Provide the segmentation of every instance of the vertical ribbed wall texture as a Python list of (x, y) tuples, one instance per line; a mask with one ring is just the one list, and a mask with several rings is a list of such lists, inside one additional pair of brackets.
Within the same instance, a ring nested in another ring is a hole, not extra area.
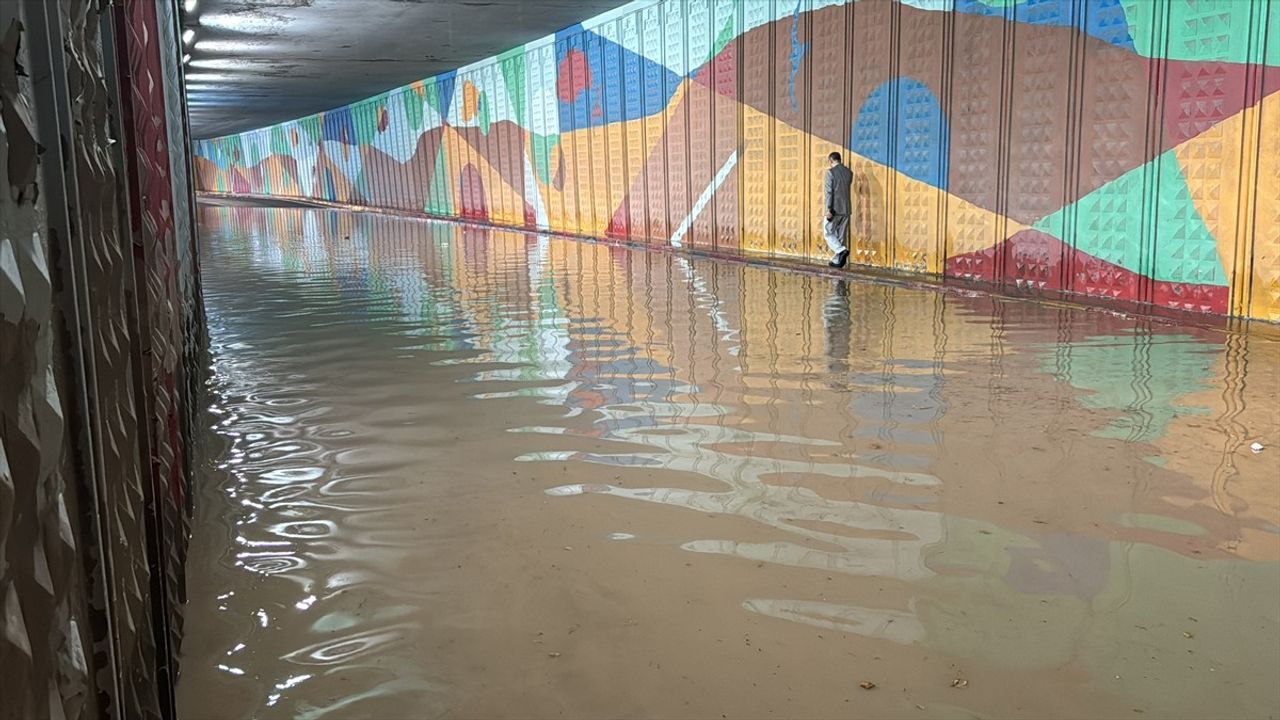
[(186, 180), (184, 112), (178, 100), (174, 11), (152, 0), (110, 4), (92, 0), (16, 0), (0, 3), (0, 165), (5, 180), (0, 199), (0, 699), (0, 718), (173, 717), (172, 690), (185, 544), (191, 445), (203, 330)]
[(197, 144), (196, 186), (206, 192), (301, 198), (673, 246), (823, 262), (829, 255), (820, 233), (821, 177), (829, 151), (843, 151), (855, 173), (851, 261), (860, 265), (1099, 302), (1280, 320), (1280, 0), (640, 0), (490, 59), (315, 116)]

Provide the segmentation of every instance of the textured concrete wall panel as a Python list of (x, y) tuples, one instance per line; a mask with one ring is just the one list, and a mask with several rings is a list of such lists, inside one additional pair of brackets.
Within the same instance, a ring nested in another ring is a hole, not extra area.
[[(821, 231), (821, 184), (826, 152), (840, 150), (855, 174), (850, 261), (858, 265), (1114, 305), (1279, 319), (1280, 271), (1273, 248), (1280, 229), (1270, 201), (1276, 165), (1272, 110), (1280, 99), (1280, 3), (1275, 0), (748, 0), (641, 0), (492, 58), (305, 119), (197, 143), (197, 185), (203, 192), (295, 197), (403, 210), (402, 195), (386, 178), (424, 167), (417, 194), (431, 198), (408, 212), (702, 249), (721, 251), (821, 263), (828, 255)], [(518, 186), (527, 211), (519, 214), (507, 199)]]

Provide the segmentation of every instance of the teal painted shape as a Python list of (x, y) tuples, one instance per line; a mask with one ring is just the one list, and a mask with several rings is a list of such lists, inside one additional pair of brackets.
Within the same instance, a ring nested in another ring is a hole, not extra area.
[(1280, 42), (1276, 41), (1275, 33), (1280, 27), (1280, 2), (1253, 0), (1121, 0), (1136, 51), (1145, 57), (1204, 62), (1223, 62), (1280, 65)]
[(408, 125), (412, 130), (417, 131), (422, 128), (423, 120), (423, 111), (422, 106), (423, 100), (412, 87), (406, 86), (400, 93), (400, 97), (403, 111)]
[[(353, 189), (355, 197), (354, 200), (361, 204), (366, 204), (371, 196), (368, 189), (369, 182), (365, 173), (362, 168), (353, 185)], [(359, 150), (353, 150), (355, 153)]]
[(559, 144), (559, 134), (547, 135), (542, 135), (530, 132), (532, 154), (534, 161), (534, 166), (538, 180), (545, 184), (550, 184), (552, 180), (552, 175), (550, 159), (552, 150)]
[(270, 129), (270, 149), (273, 154), (284, 156), (289, 156), (292, 150), (292, 146), (285, 125), (278, 125)]
[[(1063, 238), (1066, 219), (1071, 211), (1075, 212), (1075, 249), (1158, 281), (1227, 285), (1227, 279), (1217, 252), (1217, 243), (1196, 208), (1176, 157), (1171, 149), (1146, 165), (1134, 169), (1034, 224), (1034, 229)], [(1143, 257), (1143, 243), (1152, 228), (1156, 229), (1154, 258)], [(1154, 173), (1155, 204), (1145, 197), (1152, 179), (1147, 173)]]
[(353, 113), (353, 121), (355, 132), (355, 142), (359, 145), (369, 145), (378, 132), (377, 127), (377, 118), (384, 105), (381, 101), (376, 103), (368, 103), (356, 106)]
[(526, 64), (524, 51), (521, 49), (501, 60), (500, 67), (504, 80), (504, 84), (518, 124), (522, 126), (526, 126), (526, 113), (525, 109), (526, 99)]
[(431, 214), (443, 216), (452, 215), (451, 193), (444, 144), (442, 143), (438, 151), (427, 196), (426, 211)]

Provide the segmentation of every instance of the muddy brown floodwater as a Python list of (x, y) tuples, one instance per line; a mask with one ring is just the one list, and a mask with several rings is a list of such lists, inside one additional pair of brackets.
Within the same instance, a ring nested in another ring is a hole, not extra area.
[(321, 210), (203, 207), (203, 273), (212, 344), (212, 428), (194, 529), (179, 698), (183, 718), (845, 718), (1094, 717), (1277, 718), (1280, 708), (1280, 340), (1274, 328), (1193, 327), (1048, 304), (829, 278), (520, 233)]

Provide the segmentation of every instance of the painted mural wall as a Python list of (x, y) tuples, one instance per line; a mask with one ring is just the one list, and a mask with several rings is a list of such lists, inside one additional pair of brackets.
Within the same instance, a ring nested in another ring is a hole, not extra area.
[(641, 0), (485, 61), (314, 116), (195, 144), (197, 187), (206, 192), (292, 197), (699, 249), (826, 261), (821, 231), (821, 183), (827, 152), (843, 151), (855, 173), (851, 262), (880, 268), (1190, 310), (1280, 321), (1280, 0)]

